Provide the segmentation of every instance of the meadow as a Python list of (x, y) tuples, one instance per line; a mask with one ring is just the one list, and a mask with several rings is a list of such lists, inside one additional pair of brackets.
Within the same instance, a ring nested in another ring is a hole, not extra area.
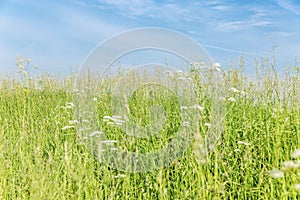
[[(29, 70), (30, 64), (28, 60), (19, 59), (18, 65), (20, 69), (18, 74), (2, 78), (0, 82), (0, 199), (185, 199), (300, 199), (300, 191), (300, 145), (300, 66), (288, 66), (284, 73), (278, 74), (266, 57), (253, 66), (253, 73), (249, 75), (245, 70), (245, 66), (242, 59), (235, 65), (227, 69), (225, 73), (226, 91), (226, 115), (224, 121), (224, 129), (216, 148), (203, 159), (199, 159), (197, 152), (197, 138), (184, 154), (170, 166), (149, 172), (133, 173), (119, 171), (100, 163), (90, 152), (88, 148), (78, 135), (74, 121), (74, 111), (73, 90), (76, 74), (61, 78), (46, 73), (36, 74)], [(102, 103), (97, 104), (100, 118), (109, 115), (109, 107), (104, 103), (109, 101), (109, 97), (100, 95), (97, 100)], [(162, 147), (158, 141), (152, 141), (151, 145), (140, 145), (148, 150)], [(145, 111), (140, 107), (135, 107), (139, 111), (135, 118), (141, 118)], [(176, 127), (176, 115), (170, 122), (170, 127)], [(202, 120), (202, 127), (209, 128), (209, 124)], [(167, 102), (165, 107), (172, 109), (174, 105)], [(199, 77), (191, 76), (196, 85)], [(126, 144), (129, 150), (135, 150), (130, 144)], [(115, 139), (121, 139), (114, 135)], [(165, 132), (166, 137), (170, 136)]]

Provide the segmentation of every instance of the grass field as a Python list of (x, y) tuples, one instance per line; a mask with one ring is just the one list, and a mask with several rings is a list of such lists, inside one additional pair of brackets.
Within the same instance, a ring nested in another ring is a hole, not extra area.
[[(25, 60), (19, 63), (20, 73), (13, 78), (8, 77), (1, 80), (0, 87), (0, 199), (256, 199), (300, 199), (300, 163), (297, 159), (298, 155), (300, 128), (300, 67), (290, 67), (286, 73), (278, 75), (268, 63), (257, 64), (255, 68), (258, 72), (250, 77), (243, 71), (243, 63), (233, 69), (227, 70), (225, 76), (227, 89), (226, 114), (223, 133), (216, 149), (207, 156), (205, 160), (200, 160), (197, 156), (197, 137), (194, 144), (170, 167), (145, 173), (129, 173), (118, 171), (100, 163), (89, 152), (86, 146), (78, 136), (73, 116), (73, 90), (75, 75), (62, 79), (49, 75), (41, 74), (31, 79), (34, 74), (27, 72)], [(143, 110), (136, 118), (142, 117)], [(104, 104), (99, 104), (102, 109)], [(203, 124), (208, 128), (209, 124)]]

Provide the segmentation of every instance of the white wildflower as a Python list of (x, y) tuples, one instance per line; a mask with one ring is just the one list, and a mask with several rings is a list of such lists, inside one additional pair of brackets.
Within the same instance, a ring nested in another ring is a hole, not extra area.
[(245, 97), (246, 93), (245, 91), (241, 91), (240, 93), (243, 97), (244, 95)]
[(73, 126), (64, 126), (66, 127), (61, 128), (61, 130), (65, 130), (70, 129), (75, 127)]
[(197, 104), (196, 104), (192, 106), (190, 106), (190, 108), (195, 109), (197, 109), (203, 111), (205, 108)]
[(214, 63), (214, 67), (219, 68), (221, 67), (220, 63)]
[(81, 132), (84, 131), (88, 131), (92, 129), (88, 127), (82, 127), (84, 128), (80, 128), (79, 131)]
[(83, 122), (81, 123), (89, 123), (89, 120), (85, 119), (81, 121)]
[(252, 144), (242, 141), (238, 141), (237, 144), (240, 145), (250, 146)]
[(120, 122), (114, 122), (114, 125), (116, 125), (120, 126), (124, 123)]
[(97, 98), (95, 97), (91, 100), (96, 101), (97, 101)]
[(100, 141), (100, 143), (109, 144), (117, 143), (117, 141), (115, 140), (102, 140), (104, 141)]
[(291, 155), (292, 158), (296, 158), (300, 157), (300, 149), (296, 149)]
[(113, 118), (113, 121), (116, 123), (125, 123), (125, 121), (124, 120), (116, 119)]
[(228, 90), (234, 93), (238, 93), (241, 92), (237, 89), (233, 87), (232, 87)]
[(111, 117), (109, 116), (104, 116), (103, 119), (111, 119)]
[(213, 125), (209, 123), (204, 123), (204, 127), (205, 126), (209, 128)]
[(236, 99), (232, 97), (231, 97), (227, 99), (229, 100), (228, 101), (232, 102), (236, 102)]
[(122, 119), (124, 117), (117, 115), (113, 115), (112, 118), (117, 119)]
[(184, 121), (183, 124), (183, 126), (189, 126), (191, 124), (190, 121)]
[(181, 70), (180, 70), (175, 71), (179, 74), (183, 74), (185, 73)]
[(180, 110), (187, 110), (189, 108), (186, 106), (182, 106), (181, 105)]
[(216, 67), (215, 69), (220, 72), (222, 72), (221, 68), (220, 67)]
[(299, 183), (295, 185), (294, 188), (298, 190), (300, 190), (300, 183)]
[(235, 149), (234, 152), (239, 152), (241, 150), (239, 149)]
[(283, 178), (284, 176), (284, 172), (281, 171), (276, 169), (275, 169), (272, 170), (267, 172), (271, 177), (276, 178)]
[(69, 107), (73, 108), (75, 106), (73, 102), (67, 102), (66, 105), (66, 107)]
[(113, 177), (115, 178), (123, 178), (127, 175), (123, 174), (119, 174), (115, 176)]
[(282, 165), (283, 166), (283, 170), (296, 169), (300, 167), (300, 163), (298, 161), (297, 163), (293, 161), (289, 160), (291, 161), (284, 161)]
[(96, 136), (96, 138), (99, 134), (100, 135), (104, 133), (100, 131), (96, 131), (92, 132), (89, 136), (89, 137), (93, 137)]
[(77, 120), (71, 120), (70, 119), (69, 124), (76, 124), (80, 122)]

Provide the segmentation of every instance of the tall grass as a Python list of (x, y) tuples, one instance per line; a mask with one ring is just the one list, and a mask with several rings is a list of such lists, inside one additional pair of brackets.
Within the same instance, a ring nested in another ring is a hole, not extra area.
[[(226, 72), (225, 80), (228, 91), (226, 98), (227, 110), (223, 133), (217, 148), (207, 156), (205, 160), (200, 160), (197, 156), (197, 136), (195, 136), (195, 144), (190, 147), (186, 153), (177, 160), (169, 167), (146, 173), (126, 173), (115, 170), (98, 162), (78, 136), (76, 128), (73, 123), (73, 89), (75, 74), (63, 79), (58, 79), (50, 75), (38, 75), (34, 78), (22, 68), (20, 74), (23, 78), (1, 79), (0, 91), (0, 199), (299, 199), (300, 191), (297, 186), (300, 181), (297, 158), (291, 154), (299, 147), (300, 121), (300, 72), (299, 67), (293, 67), (284, 74), (279, 75), (267, 64), (257, 66), (257, 76), (248, 77), (243, 70), (243, 62), (240, 66)], [(106, 96), (101, 96), (102, 100), (105, 101)], [(293, 160), (293, 166), (287, 161)], [(272, 172), (281, 172), (278, 176)]]

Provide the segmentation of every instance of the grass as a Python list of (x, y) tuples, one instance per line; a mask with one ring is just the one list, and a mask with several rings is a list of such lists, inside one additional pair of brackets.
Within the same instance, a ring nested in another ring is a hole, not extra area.
[[(248, 78), (243, 71), (241, 66), (227, 71), (225, 77), (226, 87), (228, 91), (226, 105), (227, 109), (223, 132), (216, 149), (203, 160), (197, 156), (199, 136), (195, 135), (195, 141), (185, 153), (169, 167), (148, 172), (140, 173), (127, 173), (113, 169), (101, 163), (90, 153), (86, 143), (78, 137), (76, 127), (70, 121), (74, 120), (73, 109), (73, 88), (75, 75), (64, 79), (58, 79), (50, 75), (38, 75), (33, 79), (31, 74), (26, 74), (26, 62), (21, 60), (20, 65), (21, 69), (19, 78), (11, 78), (2, 79), (0, 88), (0, 199), (300, 199), (300, 190), (295, 187), (300, 181), (298, 171), (297, 158), (292, 158), (292, 154), (299, 146), (300, 122), (300, 73), (299, 68), (295, 67), (281, 77), (268, 66), (258, 66), (259, 74), (255, 77)], [(145, 124), (149, 123), (149, 118), (145, 117), (145, 113), (150, 112), (143, 105), (153, 105), (153, 102), (147, 102), (147, 98), (137, 98), (146, 92), (138, 91), (132, 98), (131, 108), (137, 111), (132, 117), (138, 123)], [(96, 105), (99, 119), (111, 114), (109, 104), (110, 96), (102, 93), (97, 96)], [(161, 145), (158, 140), (152, 141), (139, 141), (134, 147), (129, 141), (122, 147), (132, 151), (143, 147), (145, 151), (151, 151)], [(167, 109), (174, 110), (178, 109), (175, 99), (170, 98), (166, 103), (159, 95), (154, 102), (161, 104)], [(109, 135), (109, 139), (122, 139), (121, 130), (107, 127), (101, 122)], [(178, 116), (174, 115), (167, 116), (167, 122), (164, 130), (172, 129), (176, 130)], [(284, 177), (278, 178), (269, 171), (277, 169), (284, 173)], [(201, 129), (207, 131), (209, 124), (204, 125), (205, 119), (205, 112), (200, 121)], [(169, 134), (165, 132), (161, 141), (168, 141)], [(294, 161), (295, 167), (286, 164), (290, 159)], [(193, 76), (193, 80), (197, 82), (197, 76)]]

